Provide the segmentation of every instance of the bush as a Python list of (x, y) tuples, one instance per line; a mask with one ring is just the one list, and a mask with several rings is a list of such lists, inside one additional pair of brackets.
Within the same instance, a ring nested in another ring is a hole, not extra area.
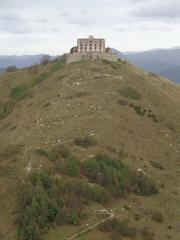
[(135, 100), (139, 100), (142, 96), (137, 90), (132, 87), (126, 87), (124, 88), (119, 91), (122, 96)]
[(32, 86), (35, 87), (35, 86), (40, 84), (41, 83), (46, 79), (49, 77), (48, 73), (44, 73), (39, 75), (32, 81)]
[(10, 95), (14, 100), (19, 101), (23, 99), (28, 96), (28, 90), (26, 86), (27, 85), (22, 84), (18, 86), (13, 88), (11, 91)]
[(58, 152), (61, 157), (66, 158), (70, 157), (71, 154), (70, 151), (66, 146), (62, 145), (57, 147), (56, 148), (57, 153)]
[(120, 196), (125, 194), (128, 192), (132, 191), (132, 172), (127, 165), (124, 164), (117, 160), (115, 160), (105, 155), (97, 155), (96, 158), (88, 160), (82, 163), (83, 173), (84, 171), (85, 176), (103, 186), (110, 190), (112, 194), (116, 196)]
[(125, 195), (130, 192), (134, 192), (138, 195), (147, 196), (157, 193), (158, 191), (154, 183), (149, 180), (151, 179), (149, 179), (142, 174), (137, 174), (133, 171), (125, 164), (118, 160), (115, 160), (105, 155), (98, 155), (93, 159), (87, 160), (81, 164), (83, 174), (91, 180), (95, 182), (96, 182), (102, 186), (107, 188), (113, 195), (117, 197)]
[(145, 114), (147, 110), (144, 109), (140, 106), (134, 105), (132, 102), (129, 106), (134, 109), (134, 110), (137, 114), (141, 116), (145, 116)]
[(47, 156), (50, 161), (54, 161), (54, 162), (58, 160), (60, 158), (59, 153), (55, 150), (57, 149), (52, 149), (51, 151), (47, 152)]
[(40, 59), (40, 63), (44, 65), (46, 65), (50, 62), (51, 58), (49, 55), (45, 55), (41, 57), (43, 58)]
[(18, 70), (16, 66), (10, 66), (6, 68), (6, 72), (14, 72)]
[(128, 222), (127, 220), (121, 221), (115, 218), (112, 219), (102, 224), (99, 228), (100, 231), (103, 231), (113, 233), (113, 238), (119, 236), (119, 235), (125, 237), (136, 238), (137, 234), (137, 232), (136, 228), (132, 227), (130, 227)]
[(76, 158), (72, 157), (70, 158), (66, 160), (65, 159), (63, 163), (62, 161), (59, 165), (58, 170), (64, 174), (68, 175), (69, 176), (79, 176), (80, 172), (80, 166), (79, 162)]
[(143, 196), (147, 196), (158, 193), (158, 190), (153, 182), (142, 174), (141, 173), (136, 176), (135, 185), (135, 193), (138, 195)]
[(49, 150), (45, 150), (42, 148), (36, 149), (36, 153), (41, 156), (47, 157), (50, 161), (56, 161), (62, 157), (62, 158), (66, 158), (70, 157), (70, 152), (68, 148), (64, 146), (56, 146)]
[(144, 227), (141, 231), (141, 235), (142, 235), (144, 240), (153, 240), (153, 238), (154, 234), (150, 228), (146, 227)]
[(152, 167), (163, 170), (164, 168), (160, 162), (156, 161), (150, 161), (150, 162), (152, 166)]
[(45, 149), (40, 148), (38, 149), (36, 149), (36, 153), (41, 156), (48, 157), (48, 155), (47, 151), (43, 150)]
[(14, 106), (15, 103), (13, 101), (10, 101), (6, 102), (0, 103), (0, 119), (6, 118), (13, 110)]
[(152, 220), (158, 222), (158, 223), (162, 223), (163, 221), (163, 215), (160, 213), (154, 213), (152, 216)]
[(24, 240), (36, 240), (42, 237), (43, 232), (53, 224), (57, 223), (62, 225), (63, 224), (70, 224), (74, 225), (79, 224), (80, 220), (86, 215), (83, 212), (83, 206), (89, 202), (87, 201), (94, 201), (100, 203), (105, 203), (109, 201), (110, 195), (108, 191), (102, 187), (95, 184), (91, 184), (87, 182), (82, 180), (72, 179), (61, 179), (61, 181), (56, 180), (47, 173), (33, 173), (28, 179), (24, 185), (21, 191), (21, 197), (19, 203), (20, 213), (18, 223), (19, 221), (20, 234)]
[(88, 148), (88, 147), (97, 145), (96, 141), (91, 138), (92, 137), (86, 136), (84, 137), (79, 137), (74, 140), (74, 143), (79, 146), (86, 148)]

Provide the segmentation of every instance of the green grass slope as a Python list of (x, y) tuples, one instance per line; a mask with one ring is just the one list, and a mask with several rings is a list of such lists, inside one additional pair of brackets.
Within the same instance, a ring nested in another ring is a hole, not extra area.
[[(20, 238), (18, 232), (20, 206), (19, 200), (24, 184), (31, 174), (46, 171), (50, 172), (51, 176), (58, 181), (69, 179), (87, 179), (87, 176), (80, 171), (79, 175), (68, 176), (68, 172), (62, 171), (62, 166), (69, 155), (73, 155), (81, 164), (99, 154), (105, 154), (126, 164), (135, 172), (143, 174), (157, 185), (158, 193), (150, 196), (140, 196), (133, 193), (117, 198), (113, 196), (108, 204), (97, 203), (90, 201), (85, 208), (88, 216), (76, 224), (65, 224), (60, 226), (54, 223), (42, 233), (42, 239), (49, 240), (60, 239), (64, 240), (79, 231), (103, 219), (97, 212), (102, 209), (113, 212), (117, 222), (127, 220), (132, 227), (136, 228), (137, 232), (132, 238), (140, 240), (155, 239), (162, 240), (166, 239), (179, 240), (179, 230), (180, 187), (179, 183), (180, 167), (180, 87), (156, 75), (144, 72), (125, 62), (113, 63), (101, 60), (95, 60), (66, 64), (62, 62), (52, 62), (46, 65), (38, 65), (11, 73), (6, 73), (0, 76), (0, 210), (1, 214), (0, 221), (0, 239), (13, 240)], [(93, 229), (77, 238), (85, 240), (95, 239), (114, 239), (113, 234), (117, 231), (117, 235), (122, 235), (118, 231), (108, 227), (101, 226)], [(157, 214), (163, 215), (163, 220), (159, 222)], [(62, 145), (60, 153), (53, 149)], [(124, 234), (121, 239), (130, 239)], [(58, 158), (63, 160), (58, 162)]]

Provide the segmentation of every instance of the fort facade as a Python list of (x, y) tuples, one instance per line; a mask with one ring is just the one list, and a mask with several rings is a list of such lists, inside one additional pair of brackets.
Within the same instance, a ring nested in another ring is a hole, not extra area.
[(118, 57), (115, 53), (114, 54), (110, 48), (106, 48), (105, 41), (105, 39), (97, 38), (96, 38), (92, 35), (91, 35), (87, 38), (81, 38), (77, 40), (77, 46), (71, 48), (70, 53), (66, 54), (65, 55), (66, 62), (69, 63), (83, 60), (87, 60), (91, 59), (91, 60), (99, 58), (101, 59), (105, 59), (110, 61), (114, 61), (114, 62), (118, 61)]

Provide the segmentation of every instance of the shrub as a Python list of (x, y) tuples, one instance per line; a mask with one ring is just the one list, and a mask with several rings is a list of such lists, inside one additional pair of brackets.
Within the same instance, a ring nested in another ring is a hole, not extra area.
[(71, 154), (70, 151), (66, 146), (62, 145), (57, 147), (56, 148), (57, 153), (58, 152), (61, 157), (66, 158), (70, 157)]
[(36, 153), (39, 155), (46, 157), (51, 161), (55, 161), (61, 158), (61, 157), (66, 158), (70, 157), (70, 152), (68, 148), (64, 146), (56, 146), (49, 150), (45, 150), (42, 148), (36, 149)]
[(119, 91), (122, 96), (135, 100), (139, 100), (142, 96), (137, 90), (132, 87), (126, 87), (124, 88)]
[(132, 191), (132, 173), (128, 166), (124, 164), (117, 160), (115, 160), (105, 155), (97, 155), (96, 158), (88, 160), (82, 163), (82, 166), (84, 174), (90, 179), (105, 187), (106, 187), (116, 196), (124, 195), (125, 194), (130, 191)]
[(128, 105), (132, 108), (133, 108), (136, 113), (141, 116), (144, 116), (146, 112), (147, 111), (140, 106), (135, 105), (132, 103)]
[(43, 150), (45, 149), (40, 148), (38, 149), (36, 149), (36, 153), (41, 156), (48, 157), (48, 155), (47, 151)]
[(41, 57), (43, 58), (40, 59), (40, 63), (44, 65), (46, 65), (50, 62), (51, 58), (49, 55), (45, 55)]
[(99, 228), (100, 231), (103, 231), (113, 233), (113, 238), (120, 235), (121, 236), (125, 237), (136, 238), (137, 234), (137, 232), (136, 228), (132, 227), (130, 227), (128, 222), (127, 220), (121, 221), (116, 218), (114, 218), (102, 224)]
[(162, 223), (163, 221), (163, 215), (160, 213), (154, 213), (152, 216), (152, 220), (158, 222), (158, 223)]
[(61, 181), (55, 180), (52, 176), (47, 173), (33, 173), (28, 179), (24, 185), (21, 191), (21, 196), (19, 200), (19, 204), (20, 212), (18, 221), (21, 235), (23, 240), (36, 240), (42, 237), (42, 233), (53, 224), (57, 223), (62, 225), (63, 224), (72, 224), (74, 225), (79, 224), (80, 220), (86, 215), (83, 212), (83, 206), (89, 202), (87, 201), (94, 201), (100, 203), (105, 203), (109, 201), (110, 195), (108, 191), (102, 187), (95, 184), (91, 184), (83, 180), (71, 179), (61, 179)]
[(146, 227), (144, 227), (141, 231), (141, 235), (142, 235), (144, 240), (153, 240), (153, 238), (154, 234), (150, 228)]
[(53, 73), (59, 70), (65, 63), (65, 61), (56, 59), (55, 61), (54, 59), (54, 62), (50, 69), (50, 72)]
[(57, 149), (53, 149), (47, 152), (47, 156), (50, 161), (54, 161), (54, 162), (58, 160), (60, 156), (59, 157), (59, 153), (55, 150)]
[(126, 100), (122, 99), (121, 99), (118, 101), (121, 106), (127, 106), (128, 104), (128, 102)]
[(28, 90), (26, 86), (27, 85), (22, 84), (18, 86), (13, 88), (11, 91), (10, 95), (14, 100), (19, 101), (23, 99), (28, 96)]
[(86, 136), (84, 137), (79, 137), (74, 140), (74, 143), (79, 146), (86, 148), (88, 148), (88, 147), (97, 145), (96, 141), (91, 138), (92, 137)]
[(149, 112), (148, 117), (151, 118), (154, 122), (158, 122), (158, 119), (157, 119), (155, 114), (150, 114)]
[(10, 101), (6, 102), (0, 103), (0, 119), (6, 118), (13, 110), (13, 108), (15, 104), (13, 101)]
[(66, 160), (62, 163), (62, 161), (59, 165), (59, 171), (69, 176), (78, 176), (80, 173), (80, 166), (79, 162), (76, 158), (72, 157)]
[(42, 82), (49, 77), (48, 73), (43, 73), (39, 75), (32, 81), (32, 86), (35, 87), (35, 86), (40, 84)]
[(97, 155), (94, 159), (90, 159), (83, 162), (81, 166), (83, 174), (87, 177), (92, 181), (96, 182), (102, 186), (107, 188), (114, 196), (118, 197), (126, 194), (130, 192), (134, 192), (138, 195), (147, 196), (157, 193), (158, 191), (154, 183), (149, 179), (142, 174), (137, 173), (133, 171), (125, 164), (118, 160), (115, 160), (105, 155)]
[(135, 193), (138, 195), (143, 196), (147, 196), (158, 193), (158, 190), (153, 182), (142, 174), (141, 173), (136, 176), (135, 185)]
[(150, 161), (150, 162), (152, 166), (152, 167), (163, 170), (164, 168), (160, 162), (156, 161)]
[(10, 66), (6, 68), (6, 72), (14, 72), (18, 70), (16, 66)]
[(53, 161), (54, 161), (58, 160), (59, 156), (57, 152), (58, 151), (54, 151), (56, 150), (54, 149), (49, 150), (51, 151), (45, 150), (42, 148), (38, 148), (40, 149), (36, 149), (36, 153), (41, 156), (44, 157), (48, 158), (48, 160)]

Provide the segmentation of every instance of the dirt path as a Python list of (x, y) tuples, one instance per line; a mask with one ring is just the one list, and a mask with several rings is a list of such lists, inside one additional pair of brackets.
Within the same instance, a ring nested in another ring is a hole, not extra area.
[(109, 220), (114, 217), (114, 213), (111, 213), (110, 216), (109, 216), (106, 218), (92, 225), (77, 233), (66, 239), (69, 240), (73, 240), (80, 236), (81, 235), (89, 231), (90, 230), (94, 229), (95, 228), (105, 222)]

